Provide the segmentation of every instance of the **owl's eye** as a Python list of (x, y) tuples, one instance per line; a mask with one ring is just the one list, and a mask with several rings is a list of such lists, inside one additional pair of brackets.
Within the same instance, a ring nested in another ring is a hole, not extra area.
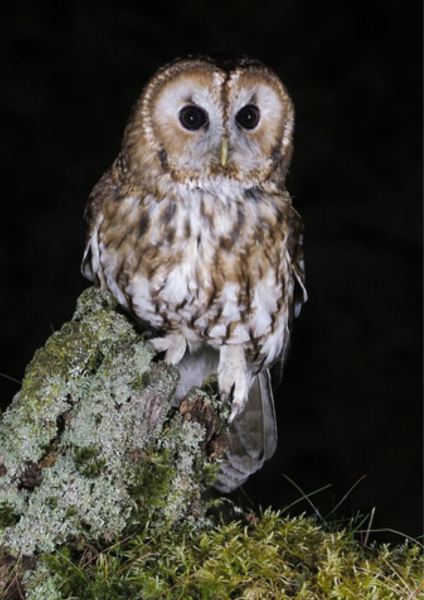
[(260, 117), (260, 112), (258, 107), (252, 104), (248, 104), (239, 110), (235, 117), (236, 123), (240, 126), (245, 129), (254, 129), (257, 125), (259, 121)]
[(188, 130), (193, 131), (198, 130), (204, 127), (208, 124), (208, 116), (206, 112), (201, 108), (195, 105), (187, 105), (181, 109), (179, 115), (179, 119), (183, 127)]

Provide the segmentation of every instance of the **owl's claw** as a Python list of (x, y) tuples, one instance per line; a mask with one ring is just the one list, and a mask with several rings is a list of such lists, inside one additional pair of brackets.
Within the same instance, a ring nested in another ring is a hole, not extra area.
[(226, 345), (221, 348), (220, 353), (220, 358), (218, 370), (219, 388), (221, 393), (221, 397), (231, 400), (231, 413), (229, 419), (230, 424), (243, 410), (248, 399), (250, 377), (247, 366), (244, 351), (242, 345)]
[(168, 364), (177, 365), (182, 359), (186, 351), (187, 344), (183, 335), (174, 332), (162, 337), (154, 338), (146, 342), (147, 346), (155, 353), (166, 352), (165, 356), (165, 360)]

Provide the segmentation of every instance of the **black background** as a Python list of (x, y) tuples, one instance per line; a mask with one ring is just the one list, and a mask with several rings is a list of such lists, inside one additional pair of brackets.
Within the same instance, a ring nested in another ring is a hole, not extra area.
[[(250, 479), (242, 494), (253, 505), (283, 507), (300, 496), (283, 472), (308, 494), (330, 483), (333, 487), (314, 496), (313, 502), (324, 516), (365, 473), (336, 515), (365, 514), (377, 506), (374, 527), (395, 529), (416, 537), (422, 530), (422, 447), (421, 94), (421, 15), (396, 0), (374, 0), (363, 2), (327, 0), (323, 2), (235, 0), (204, 2), (185, 0), (171, 3), (54, 1), (15, 2), (2, 7), (0, 19), (1, 182), (0, 245), (0, 372), (19, 380), (34, 351), (71, 316), (79, 294), (88, 284), (78, 272), (86, 233), (82, 214), (88, 193), (116, 155), (129, 110), (149, 76), (166, 61), (190, 53), (237, 52), (260, 58), (279, 73), (292, 95), (296, 109), (295, 154), (287, 185), (306, 223), (307, 283), (310, 298), (294, 328), (292, 349), (277, 404), (281, 429), (279, 451), (262, 472)], [(18, 384), (0, 377), (0, 398), (4, 407), (19, 388)], [(401, 540), (389, 533), (378, 533), (376, 539)], [(312, 509), (302, 501), (292, 512)]]

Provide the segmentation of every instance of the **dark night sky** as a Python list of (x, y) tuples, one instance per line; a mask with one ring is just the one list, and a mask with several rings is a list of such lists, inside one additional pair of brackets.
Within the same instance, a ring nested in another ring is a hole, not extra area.
[[(225, 51), (251, 54), (275, 68), (289, 89), (296, 108), (295, 155), (287, 183), (296, 207), (305, 219), (307, 280), (310, 299), (295, 327), (292, 348), (277, 403), (281, 430), (279, 450), (263, 471), (248, 482), (244, 491), (255, 505), (282, 507), (300, 495), (282, 475), (286, 474), (308, 493), (332, 483), (332, 487), (312, 500), (325, 515), (360, 477), (366, 474), (336, 516), (368, 511), (377, 506), (374, 527), (395, 529), (416, 536), (422, 533), (422, 224), (421, 15), (395, 0), (301, 2), (293, 0), (231, 0), (207, 3), (190, 0), (168, 3), (117, 2), (15, 1), (0, 9), (1, 169), (2, 208), (0, 222), (0, 372), (21, 380), (26, 364), (51, 333), (71, 317), (78, 295), (88, 284), (79, 273), (85, 233), (82, 215), (88, 193), (117, 153), (129, 110), (148, 77), (164, 62), (191, 52), (209, 53)], [(0, 377), (0, 399), (4, 407), (18, 389), (17, 384)], [(379, 539), (402, 540), (381, 533)], [(308, 510), (306, 502), (299, 504), (297, 510)]]

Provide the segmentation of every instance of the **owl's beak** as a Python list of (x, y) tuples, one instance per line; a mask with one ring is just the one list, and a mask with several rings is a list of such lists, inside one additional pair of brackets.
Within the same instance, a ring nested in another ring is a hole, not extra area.
[(228, 138), (224, 136), (221, 139), (221, 164), (224, 168), (225, 167), (228, 157)]

